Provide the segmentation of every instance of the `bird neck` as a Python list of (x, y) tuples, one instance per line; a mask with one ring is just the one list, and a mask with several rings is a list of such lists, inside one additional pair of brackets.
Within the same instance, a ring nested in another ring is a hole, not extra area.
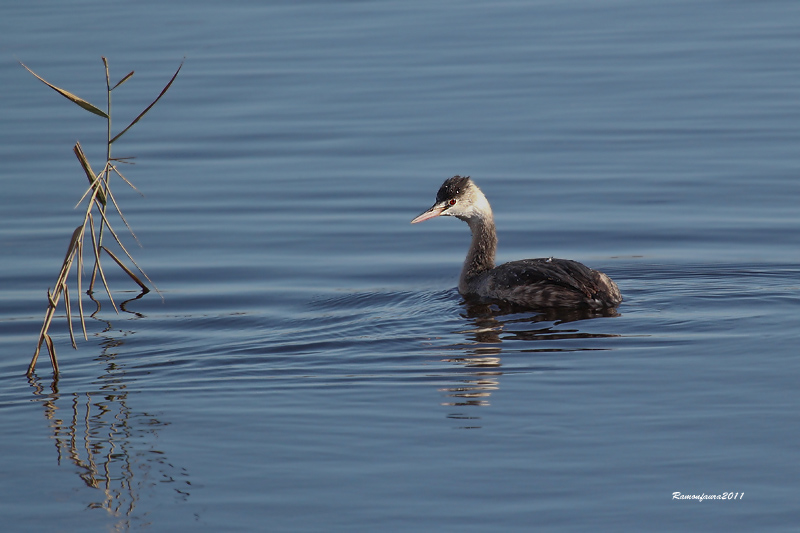
[(466, 288), (467, 280), (473, 276), (494, 268), (497, 243), (495, 224), (490, 211), (466, 220), (471, 229), (472, 235), (471, 245), (465, 260), (459, 283), (459, 288)]

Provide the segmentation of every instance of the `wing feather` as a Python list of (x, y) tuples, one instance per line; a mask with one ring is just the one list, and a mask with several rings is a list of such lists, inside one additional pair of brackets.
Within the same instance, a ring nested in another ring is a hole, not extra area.
[(580, 292), (590, 299), (600, 291), (595, 279), (595, 271), (575, 261), (560, 259), (525, 259), (504, 264), (494, 268), (494, 288), (510, 290), (516, 287), (537, 284), (542, 282), (556, 285)]

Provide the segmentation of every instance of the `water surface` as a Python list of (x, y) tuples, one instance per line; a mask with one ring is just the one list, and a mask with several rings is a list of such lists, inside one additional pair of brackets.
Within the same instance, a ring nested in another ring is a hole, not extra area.
[[(111, 7), (91, 1), (73, 7), (54, 2), (8, 7), (0, 24), (1, 135), (0, 264), (2, 515), (13, 531), (450, 531), (794, 531), (798, 522), (798, 281), (800, 137), (798, 8), (794, 3), (664, 2), (656, 6), (624, 1), (601, 5), (579, 2), (326, 2), (142, 3)], [(86, 182), (70, 148), (79, 139), (96, 168), (103, 156), (104, 124), (35, 80), (15, 62), (19, 59), (50, 81), (100, 106), (105, 99), (101, 54), (109, 58), (114, 80), (135, 69), (135, 77), (114, 93), (115, 129), (128, 123), (161, 89), (185, 56), (184, 68), (165, 98), (114, 147), (116, 155), (138, 157), (125, 173), (145, 195), (117, 188), (120, 202), (143, 247), (124, 241), (162, 293), (139, 294), (127, 278), (107, 266), (119, 314), (104, 299), (77, 351), (71, 351), (63, 317), (52, 327), (63, 375), (54, 381), (45, 356), (30, 381), (24, 375), (69, 236), (82, 217), (74, 208)], [(454, 174), (471, 174), (496, 209), (500, 260), (554, 256), (579, 260), (612, 276), (626, 300), (608, 316), (495, 312), (465, 305), (454, 287), (470, 236), (462, 222), (446, 218), (412, 226), (408, 222), (431, 204), (440, 182)], [(674, 494), (743, 494), (742, 499), (703, 502), (672, 499)]]

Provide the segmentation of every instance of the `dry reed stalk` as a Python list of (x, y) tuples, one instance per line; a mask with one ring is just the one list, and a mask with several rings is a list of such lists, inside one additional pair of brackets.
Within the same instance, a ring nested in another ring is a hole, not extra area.
[[(109, 197), (116, 212), (138, 244), (137, 239), (121, 210), (111, 190), (111, 173), (115, 174), (126, 184), (138, 192), (136, 188), (111, 161), (127, 163), (129, 158), (111, 158), (111, 145), (116, 141), (144, 116), (163, 96), (175, 80), (182, 67), (183, 62), (157, 97), (131, 122), (119, 133), (112, 137), (111, 128), (111, 92), (133, 77), (134, 71), (129, 72), (112, 87), (110, 81), (108, 62), (104, 56), (102, 60), (105, 68), (107, 92), (107, 111), (102, 110), (85, 100), (48, 82), (25, 65), (20, 63), (30, 73), (45, 84), (69, 100), (90, 112), (107, 120), (106, 162), (98, 175), (93, 170), (78, 141), (72, 149), (90, 183), (76, 207), (88, 198), (83, 223), (74, 230), (52, 294), (48, 288), (48, 305), (34, 354), (27, 370), (27, 376), (32, 377), (43, 344), (47, 347), (55, 377), (58, 377), (59, 371), (54, 342), (48, 332), (62, 295), (72, 347), (77, 348), (72, 320), (72, 306), (67, 282), (73, 265), (77, 261), (77, 307), (84, 339), (88, 340), (82, 298), (83, 257), (87, 225), (89, 230), (94, 263), (88, 293), (90, 298), (99, 305), (92, 295), (98, 273), (114, 310), (119, 313), (101, 263), (101, 251), (105, 252), (142, 290), (142, 296), (150, 290), (132, 270), (127, 267), (123, 261), (103, 244), (104, 231), (108, 231), (125, 256), (145, 279), (160, 293), (148, 276), (134, 260), (115, 232), (106, 214)], [(95, 228), (93, 212), (100, 215), (100, 228)]]

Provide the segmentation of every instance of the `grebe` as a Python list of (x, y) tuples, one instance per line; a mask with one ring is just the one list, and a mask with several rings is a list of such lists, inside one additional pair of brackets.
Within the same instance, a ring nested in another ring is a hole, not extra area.
[(573, 307), (596, 309), (614, 307), (623, 300), (616, 284), (606, 274), (591, 269), (580, 263), (571, 260), (548, 258), (518, 260), (495, 267), (497, 240), (492, 210), (488, 201), (480, 189), (467, 177), (455, 176), (446, 180), (439, 189), (433, 206), (411, 221), (412, 225), (438, 216), (454, 216), (468, 223), (472, 233), (472, 241), (460, 277), (458, 287), (460, 294), (467, 299), (482, 301), (497, 300), (531, 308)]

